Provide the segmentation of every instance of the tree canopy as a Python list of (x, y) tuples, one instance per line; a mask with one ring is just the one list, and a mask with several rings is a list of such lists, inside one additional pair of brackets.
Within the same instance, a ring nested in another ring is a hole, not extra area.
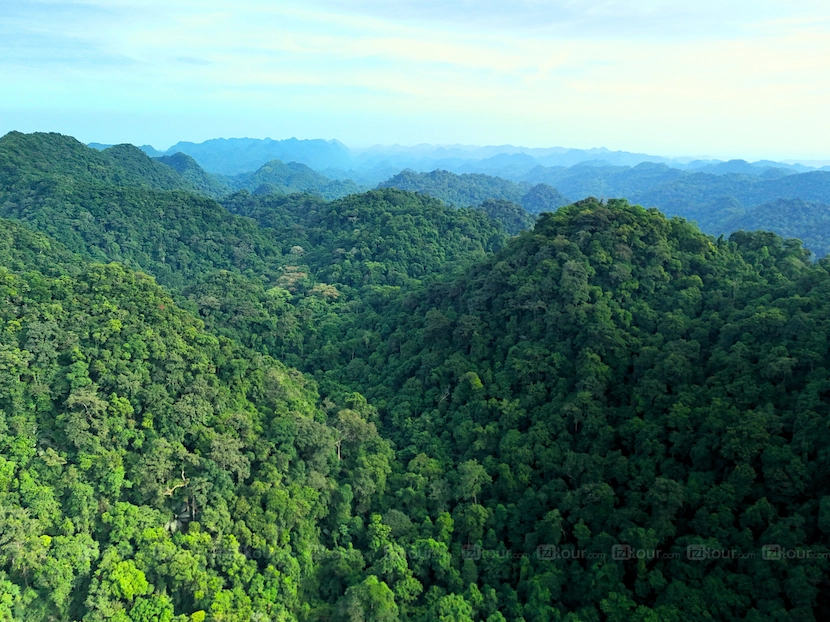
[[(195, 170), (184, 160), (167, 165), (118, 146), (96, 153), (63, 136), (11, 134), (0, 143), (0, 620), (271, 621), (529, 622), (819, 620), (830, 605), (830, 453), (830, 259), (814, 259), (799, 241), (742, 229), (715, 239), (685, 220), (618, 200), (587, 199), (532, 218), (508, 200), (482, 200), (477, 208), (456, 208), (422, 194), (388, 187), (327, 202), (321, 195), (235, 193), (217, 201), (163, 180)], [(790, 208), (806, 222), (818, 204), (783, 204), (764, 209), (769, 219)]]

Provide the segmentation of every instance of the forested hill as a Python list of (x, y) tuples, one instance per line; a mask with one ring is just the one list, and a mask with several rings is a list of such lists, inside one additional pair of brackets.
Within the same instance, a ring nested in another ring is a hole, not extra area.
[[(274, 159), (304, 163), (316, 170), (337, 178), (351, 177), (375, 184), (406, 168), (419, 171), (446, 170), (455, 173), (481, 173), (514, 180), (536, 168), (563, 169), (588, 162), (603, 162), (609, 166), (632, 167), (642, 163), (662, 163), (682, 170), (720, 174), (738, 173), (761, 176), (780, 173), (804, 172), (810, 170), (809, 166), (770, 161), (747, 162), (743, 160), (720, 161), (716, 160), (690, 160), (686, 158), (667, 158), (641, 153), (633, 153), (604, 149), (528, 148), (509, 145), (489, 146), (421, 144), (409, 147), (400, 145), (386, 146), (377, 145), (364, 149), (351, 149), (336, 140), (283, 140), (234, 138), (209, 140), (200, 144), (181, 141), (163, 153), (146, 144), (140, 148), (152, 156), (170, 155), (180, 152), (190, 155), (213, 173), (233, 175), (254, 170)], [(107, 148), (104, 144), (90, 143), (97, 148)]]
[(332, 180), (316, 172), (304, 164), (293, 162), (285, 163), (279, 160), (272, 160), (254, 171), (226, 178), (228, 184), (236, 190), (244, 189), (257, 194), (277, 194), (306, 193), (316, 194), (326, 199), (335, 199), (360, 192), (361, 188), (350, 180)]
[[(457, 175), (444, 171), (421, 173), (406, 171), (380, 184), (430, 194), (451, 204), (468, 205), (478, 204), (487, 199), (500, 199), (520, 203), (531, 215), (555, 210), (568, 202), (561, 193), (578, 200), (587, 197), (626, 197), (640, 204), (654, 207), (671, 216), (680, 216), (698, 223), (704, 232), (717, 236), (730, 233), (738, 228), (773, 230), (783, 236), (801, 238), (818, 257), (827, 252), (821, 211), (797, 209), (790, 215), (785, 206), (807, 202), (811, 205), (830, 204), (830, 170), (796, 173), (771, 167), (762, 174), (743, 174), (723, 171), (746, 170), (737, 166), (725, 167), (717, 173), (683, 171), (663, 164), (643, 163), (636, 166), (612, 166), (604, 162), (587, 162), (570, 167), (536, 167), (512, 181), (480, 174)], [(817, 218), (812, 220), (808, 212)]]
[(726, 221), (723, 228), (726, 233), (737, 231), (771, 230), (784, 237), (801, 239), (805, 246), (820, 257), (830, 254), (830, 204), (823, 202), (781, 199), (757, 206), (746, 213), (736, 209), (734, 218)]
[(249, 220), (233, 216), (212, 200), (184, 192), (161, 192), (138, 187), (134, 188), (72, 182), (63, 176), (33, 178), (9, 188), (0, 187), (0, 216), (18, 219), (59, 240), (71, 250), (99, 261), (118, 261), (153, 275), (165, 285), (177, 287), (191, 281), (207, 270), (232, 269), (242, 272), (267, 273), (276, 269), (282, 254), (279, 245)]
[[(830, 171), (816, 171), (770, 179), (739, 175), (712, 175), (699, 173), (681, 177), (671, 182), (630, 195), (644, 204), (656, 206), (667, 213), (675, 214), (698, 221), (709, 233), (720, 233), (734, 214), (721, 212), (719, 205), (725, 200), (730, 200), (743, 214), (749, 214), (757, 206), (782, 199), (812, 201), (830, 203)], [(764, 223), (765, 228), (773, 228), (780, 223), (772, 221)], [(802, 229), (799, 238), (810, 230)]]
[[(16, 218), (53, 237), (74, 252), (94, 261), (116, 261), (150, 274), (174, 293), (179, 301), (197, 311), (212, 329), (258, 351), (278, 356), (292, 364), (304, 366), (325, 345), (320, 326), (342, 315), (341, 307), (356, 299), (363, 288), (398, 287), (460, 269), (505, 245), (507, 233), (480, 211), (450, 208), (435, 200), (396, 190), (378, 191), (329, 203), (311, 195), (254, 196), (244, 192), (229, 197), (226, 204), (236, 215), (212, 200), (182, 191), (168, 192), (121, 185), (95, 179), (84, 182), (51, 171), (46, 163), (35, 171), (20, 152), (14, 174), (0, 179), (0, 216)], [(50, 142), (74, 144), (64, 137), (39, 135), (37, 158), (59, 153)], [(83, 168), (56, 157), (54, 170)], [(80, 156), (97, 153), (82, 146)]]
[[(453, 283), (438, 284), (364, 319), (369, 350), (342, 352), (339, 375), (381, 407), (384, 432), (395, 443), (397, 470), (390, 481), (388, 518), (408, 550), (443, 550), (424, 527), (450, 516), (454, 530), (446, 539), (447, 561), (461, 576), (433, 571), (432, 561), (415, 561), (426, 593), (463, 593), (471, 611), (494, 620), (811, 620), (828, 607), (827, 558), (830, 541), (830, 463), (827, 455), (829, 406), (825, 395), (830, 377), (830, 276), (826, 260), (812, 266), (804, 250), (771, 234), (736, 234), (730, 242), (705, 237), (690, 224), (620, 202), (587, 201), (541, 217), (533, 232), (520, 235), (506, 249)], [(801, 560), (764, 557), (763, 545), (776, 545), (802, 556)], [(619, 546), (636, 557), (611, 558)], [(699, 558), (689, 558), (688, 547), (704, 552)]]
[(281, 240), (286, 253), (291, 253), (327, 282), (359, 288), (364, 285), (404, 285), (414, 280), (437, 275), (486, 256), (504, 245), (508, 238), (495, 215), (491, 221), (482, 210), (454, 209), (433, 198), (393, 189), (384, 189), (346, 197), (337, 201), (327, 202), (306, 196), (258, 196), (241, 193), (229, 197), (223, 204), (232, 212), (252, 218), (273, 232), (275, 238)]
[(42, 176), (53, 178), (60, 177), (86, 184), (99, 184), (155, 190), (181, 190), (217, 199), (240, 189), (247, 189), (253, 192), (287, 194), (299, 192), (317, 194), (328, 199), (339, 198), (362, 190), (351, 181), (331, 180), (303, 164), (272, 161), (253, 171), (231, 177), (225, 177), (208, 173), (190, 156), (179, 152), (155, 158), (149, 157), (140, 149), (131, 145), (114, 145), (101, 151), (84, 145), (73, 138), (57, 134), (26, 134), (11, 132), (0, 139), (0, 174), (4, 185), (10, 185), (16, 178), (29, 180)]
[(507, 199), (517, 204), (531, 186), (520, 185), (502, 178), (481, 174), (465, 174), (459, 175), (443, 170), (436, 170), (429, 173), (418, 173), (412, 170), (404, 170), (399, 174), (380, 184), (379, 187), (394, 187), (410, 191), (419, 192), (437, 197), (451, 205), (466, 206), (478, 204), (488, 199)]
[(34, 270), (48, 276), (74, 275), (80, 271), (84, 265), (81, 257), (70, 252), (56, 241), (34, 231), (22, 224), (14, 221), (3, 219), (0, 229), (0, 266), (13, 272), (24, 272), (28, 270)]
[(420, 173), (410, 170), (406, 170), (379, 185), (380, 188), (393, 187), (426, 194), (438, 198), (451, 205), (464, 206), (479, 205), (488, 199), (506, 200), (523, 206), (528, 212), (537, 214), (543, 211), (553, 211), (569, 202), (553, 188), (546, 187), (536, 188), (526, 183), (517, 183), (504, 179), (487, 175), (466, 173), (459, 175), (443, 170), (436, 170), (429, 173)]
[[(486, 200), (507, 201), (521, 206), (530, 214), (553, 211), (569, 202), (562, 193), (577, 200), (588, 196), (627, 197), (639, 203), (697, 222), (704, 231), (715, 236), (733, 231), (738, 226), (773, 230), (782, 235), (800, 238), (820, 257), (827, 251), (820, 221), (810, 221), (803, 209), (792, 215), (763, 209), (753, 214), (757, 207), (783, 200), (830, 204), (830, 170), (795, 173), (791, 170), (730, 162), (698, 173), (647, 162), (634, 166), (613, 166), (600, 161), (586, 162), (567, 168), (538, 166), (512, 180), (481, 174), (456, 174), (439, 170), (424, 174), (406, 170), (379, 185), (432, 195), (453, 206), (476, 206), (490, 211), (512, 234), (528, 226), (531, 221), (511, 208), (493, 211), (493, 204), (483, 205)], [(24, 134), (13, 132), (0, 139), (0, 174), (6, 187), (13, 187), (16, 179), (62, 178), (64, 184), (79, 181), (82, 187), (98, 184), (154, 190), (181, 190), (217, 199), (242, 188), (257, 194), (311, 193), (330, 200), (361, 192), (362, 188), (348, 180), (332, 180), (303, 164), (273, 160), (254, 171), (226, 178), (206, 173), (190, 156), (180, 153), (153, 159), (131, 145), (117, 145), (98, 152), (70, 138), (54, 134)]]
[[(60, 241), (69, 249), (98, 261), (118, 261), (151, 274), (164, 284), (177, 289), (214, 270), (229, 270), (274, 283), (288, 266), (346, 272), (337, 282), (357, 286), (368, 283), (398, 285), (407, 280), (441, 272), (453, 265), (482, 258), (485, 252), (500, 248), (507, 238), (498, 225), (478, 212), (451, 209), (434, 200), (394, 190), (380, 191), (328, 203), (310, 196), (253, 196), (246, 192), (229, 197), (226, 204), (237, 216), (215, 201), (193, 193), (161, 190), (149, 172), (178, 173), (135, 150), (112, 147), (100, 153), (64, 136), (11, 134), (0, 140), (0, 158), (7, 164), (0, 168), (0, 217), (17, 218)], [(113, 163), (112, 151), (135, 155)], [(190, 170), (187, 159), (172, 162), (184, 172)], [(258, 218), (263, 226), (280, 229), (277, 234), (258, 225), (247, 216)], [(304, 256), (290, 253), (295, 246), (302, 246)]]
[[(801, 171), (779, 168), (762, 169), (754, 165), (732, 166), (728, 162), (716, 167), (686, 170), (646, 161), (635, 166), (614, 166), (604, 161), (585, 162), (569, 167), (551, 167), (539, 166), (512, 179), (519, 182), (536, 183), (545, 183), (556, 186), (569, 197), (583, 198), (587, 196), (610, 197), (614, 196), (641, 197), (645, 193), (660, 188), (675, 188), (675, 192), (685, 196), (686, 191), (704, 191), (708, 188), (717, 191), (719, 196), (735, 195), (749, 206), (793, 192), (800, 193), (814, 192), (817, 187), (816, 182), (830, 171)], [(689, 197), (694, 201), (699, 197)]]
[(156, 160), (174, 169), (189, 184), (191, 189), (201, 194), (214, 198), (220, 198), (230, 193), (232, 189), (228, 182), (216, 175), (208, 174), (192, 157), (180, 152), (171, 155), (158, 157)]
[(502, 225), (507, 232), (514, 235), (522, 231), (532, 229), (535, 219), (526, 209), (521, 206), (506, 200), (492, 199), (487, 199), (475, 208), (482, 211), (491, 219), (502, 224)]
[(17, 132), (11, 132), (0, 138), (0, 181), (4, 188), (23, 189), (18, 184), (30, 185), (40, 179), (59, 180), (67, 186), (80, 186), (99, 184), (160, 190), (194, 190), (192, 186), (174, 169), (150, 158), (137, 148), (130, 145), (119, 145), (100, 151), (87, 147), (73, 138), (57, 134), (24, 134)]

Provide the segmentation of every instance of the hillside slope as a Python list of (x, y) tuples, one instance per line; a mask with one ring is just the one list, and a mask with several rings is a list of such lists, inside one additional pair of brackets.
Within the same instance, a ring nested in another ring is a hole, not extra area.
[[(49, 276), (7, 258), (36, 256), (55, 243), (0, 220), (0, 247), (0, 472), (0, 618), (19, 620), (204, 620), (207, 612), (210, 620), (293, 619), (314, 604), (329, 610), (312, 553), (345, 544), (348, 538), (330, 535), (350, 516), (344, 497), (365, 508), (383, 487), (389, 449), (375, 434), (365, 402), (330, 403), (332, 426), (311, 382), (268, 357), (251, 356), (231, 342), (206, 333), (200, 321), (183, 311), (150, 278), (114, 264), (67, 269), (62, 276)], [(350, 423), (361, 428), (361, 438), (340, 442), (334, 424), (345, 410)]]
[(152, 159), (132, 145), (119, 145), (100, 151), (88, 147), (73, 138), (57, 134), (24, 134), (17, 132), (11, 132), (0, 138), (0, 174), (4, 186), (13, 187), (18, 181), (46, 177), (51, 179), (62, 178), (68, 183), (95, 183), (126, 187), (136, 187), (159, 190), (187, 190), (191, 187), (176, 171)]
[(810, 201), (781, 199), (760, 205), (726, 222), (723, 228), (728, 233), (741, 230), (746, 231), (765, 230), (774, 231), (783, 237), (800, 239), (804, 245), (820, 257), (830, 254), (830, 204)]
[(406, 170), (388, 180), (379, 184), (379, 188), (392, 187), (413, 192), (418, 192), (438, 198), (448, 204), (462, 207), (479, 204), (488, 199), (503, 199), (518, 203), (531, 186), (524, 187), (505, 179), (482, 174), (467, 174), (457, 175), (448, 171), (436, 170), (429, 173), (417, 173), (411, 170)]
[(231, 186), (218, 176), (207, 173), (191, 156), (178, 152), (172, 155), (156, 157), (156, 160), (175, 170), (188, 184), (190, 189), (203, 195), (213, 198), (219, 198), (231, 193)]
[[(502, 246), (508, 237), (501, 228), (478, 211), (450, 209), (437, 201), (393, 190), (356, 195), (331, 204), (311, 195), (255, 196), (242, 192), (225, 201), (237, 216), (212, 200), (185, 192), (162, 192), (138, 186), (124, 187), (101, 176), (91, 179), (51, 172), (82, 168), (82, 162), (64, 162), (59, 146), (67, 142), (64, 136), (38, 136), (35, 162), (43, 159), (41, 171), (26, 161), (28, 151), (20, 152), (14, 180), (0, 174), (0, 216), (15, 218), (46, 234), (87, 259), (104, 262), (116, 261), (150, 274), (206, 322), (210, 329), (258, 352), (270, 354), (303, 369), (316, 369), (325, 364), (326, 344), (333, 339), (330, 325), (339, 325), (347, 307), (366, 289), (395, 288), (458, 270)], [(80, 156), (98, 153), (81, 146)]]
[(231, 212), (252, 218), (262, 226), (274, 231), (276, 238), (282, 240), (288, 253), (296, 245), (295, 253), (301, 253), (302, 261), (328, 282), (356, 287), (367, 284), (400, 286), (421, 278), (450, 270), (455, 265), (482, 259), (486, 253), (501, 248), (507, 238), (502, 227), (478, 210), (449, 208), (433, 198), (393, 189), (381, 189), (328, 202), (306, 197), (259, 197), (241, 194), (230, 197), (224, 204)]
[(304, 164), (293, 162), (285, 163), (279, 160), (271, 160), (254, 171), (227, 178), (228, 183), (237, 190), (244, 189), (257, 194), (268, 194), (275, 193), (279, 194), (306, 193), (318, 195), (325, 199), (337, 199), (347, 195), (359, 193), (362, 189), (350, 180), (332, 180), (317, 172)]
[(163, 284), (175, 287), (182, 285), (207, 270), (230, 269), (260, 273), (273, 272), (281, 255), (279, 245), (249, 220), (233, 216), (213, 200), (182, 192), (162, 192), (139, 188), (120, 188), (116, 186), (71, 183), (64, 178), (47, 178), (18, 183), (15, 189), (10, 191), (0, 186), (0, 217), (19, 219), (60, 241), (71, 250), (99, 261), (118, 261), (153, 275)]
[[(509, 180), (478, 173), (467, 173), (459, 175), (443, 170), (436, 170), (429, 173), (417, 173), (411, 170), (406, 170), (381, 183), (377, 188), (393, 188), (425, 194), (440, 199), (450, 205), (461, 207), (478, 206), (487, 201), (505, 201), (520, 205), (530, 214), (538, 214), (544, 211), (553, 211), (570, 202), (558, 190), (546, 184), (531, 185), (525, 182), (517, 183)], [(508, 229), (516, 229), (511, 224)]]
[[(428, 593), (463, 592), (471, 605), (480, 593), (493, 595), (495, 605), (472, 605), (483, 618), (497, 610), (508, 619), (560, 619), (570, 612), (580, 620), (814, 619), (827, 604), (826, 555), (830, 549), (830, 462), (825, 451), (830, 406), (823, 397), (830, 374), (830, 275), (826, 262), (811, 266), (804, 250), (771, 234), (736, 234), (730, 242), (705, 237), (690, 224), (620, 202), (586, 201), (541, 217), (533, 232), (521, 234), (504, 250), (453, 283), (438, 284), (363, 318), (368, 349), (343, 351), (338, 375), (381, 407), (384, 431), (395, 443), (397, 470), (384, 503), (409, 518), (404, 547), (424, 547), (430, 532), (425, 526), (451, 517), (454, 529), (445, 541), (462, 582), (424, 568), (418, 576)], [(802, 551), (800, 559), (765, 559), (764, 545)], [(687, 556), (689, 547), (717, 552), (699, 559)], [(635, 557), (611, 557), (620, 545)]]

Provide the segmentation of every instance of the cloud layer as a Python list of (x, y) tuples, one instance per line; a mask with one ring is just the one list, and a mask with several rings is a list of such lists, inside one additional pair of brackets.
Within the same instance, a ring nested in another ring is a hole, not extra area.
[(710, 153), (724, 157), (828, 158), (830, 91), (830, 10), (817, 2), (794, 3), (783, 11), (781, 2), (730, 3), (728, 10), (713, 2), (624, 2), (589, 0), (565, 2), (397, 2), (328, 0), (320, 3), (209, 0), (154, 2), (108, 0), (35, 2), (7, 0), (0, 6), (0, 80), (5, 88), (0, 104), (0, 131), (50, 129), (78, 135), (82, 140), (150, 142), (162, 147), (181, 139), (200, 140), (216, 136), (335, 137), (354, 145), (401, 142), (598, 146), (674, 154)]

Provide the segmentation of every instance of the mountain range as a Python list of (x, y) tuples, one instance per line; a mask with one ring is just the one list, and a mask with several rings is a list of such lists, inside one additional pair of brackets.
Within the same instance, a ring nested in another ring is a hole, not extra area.
[[(208, 172), (224, 175), (235, 175), (255, 170), (271, 160), (302, 163), (332, 179), (351, 179), (360, 185), (373, 186), (407, 168), (421, 173), (441, 169), (456, 173), (480, 173), (518, 180), (536, 167), (567, 167), (586, 162), (599, 162), (614, 166), (635, 166), (643, 162), (662, 163), (678, 169), (719, 174), (734, 173), (762, 175), (771, 169), (779, 169), (790, 173), (805, 172), (819, 168), (802, 164), (765, 161), (751, 163), (741, 160), (725, 162), (713, 159), (673, 158), (605, 149), (531, 148), (508, 145), (483, 147), (463, 145), (374, 146), (360, 149), (350, 148), (336, 140), (299, 140), (294, 138), (285, 140), (235, 138), (209, 140), (202, 143), (179, 142), (162, 153), (148, 145), (141, 147), (149, 156), (173, 155), (179, 152), (192, 156)], [(91, 146), (101, 149), (108, 146), (92, 142)]]
[[(410, 168), (396, 172), (377, 184), (360, 184), (348, 179), (331, 178), (303, 163), (271, 160), (255, 170), (233, 175), (210, 174), (192, 157), (180, 152), (155, 158), (180, 172), (189, 188), (216, 199), (240, 189), (259, 194), (303, 192), (334, 199), (376, 187), (391, 187), (427, 194), (455, 206), (480, 206), (487, 200), (492, 214), (498, 213), (511, 231), (529, 221), (506, 202), (535, 215), (588, 197), (609, 198), (625, 197), (643, 205), (694, 221), (706, 232), (716, 236), (742, 229), (764, 228), (801, 239), (818, 257), (830, 253), (830, 240), (824, 228), (826, 206), (830, 204), (830, 170), (809, 170), (803, 166), (769, 162), (674, 162), (672, 167), (664, 162), (642, 161), (635, 165), (613, 165), (604, 160), (586, 160), (570, 166), (544, 166), (537, 159), (565, 156), (579, 158), (572, 150), (534, 150), (538, 158), (522, 152), (489, 154), (501, 148), (436, 148), (424, 145), (412, 149), (389, 148), (396, 157), (415, 154), (424, 162), (433, 162), (427, 157), (440, 156), (439, 162), (466, 155), (466, 169), (501, 171), (504, 177), (478, 172), (455, 172), (439, 169), (421, 173)], [(323, 153), (337, 153), (342, 162), (349, 152), (341, 143), (321, 141), (210, 141), (196, 146), (218, 158), (217, 145), (283, 150), (283, 155), (303, 157), (303, 153), (314, 153), (319, 165), (325, 166)], [(790, 221), (782, 210), (792, 205), (800, 206)], [(635, 161), (647, 156), (617, 153), (619, 159)], [(363, 152), (375, 156), (386, 152), (379, 149)], [(488, 156), (481, 160), (471, 160), (471, 156)], [(191, 148), (187, 142), (174, 147)], [(120, 146), (122, 152), (131, 148)]]

